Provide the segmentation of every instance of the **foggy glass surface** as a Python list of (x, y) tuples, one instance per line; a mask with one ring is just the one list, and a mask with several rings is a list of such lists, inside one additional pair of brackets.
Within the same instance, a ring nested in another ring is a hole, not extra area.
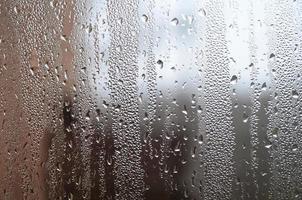
[(35, 0), (0, 0), (0, 200), (66, 200), (94, 199), (107, 200), (261, 200), (272, 199), (281, 200), (302, 199), (302, 80), (302, 0)]

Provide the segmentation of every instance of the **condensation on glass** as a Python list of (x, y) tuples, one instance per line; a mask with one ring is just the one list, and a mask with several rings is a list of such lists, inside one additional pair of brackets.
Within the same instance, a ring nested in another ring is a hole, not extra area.
[(86, 199), (117, 200), (179, 200), (183, 199), (202, 200), (227, 200), (302, 199), (302, 80), (302, 1), (298, 0), (38, 0), (0, 0), (0, 200)]

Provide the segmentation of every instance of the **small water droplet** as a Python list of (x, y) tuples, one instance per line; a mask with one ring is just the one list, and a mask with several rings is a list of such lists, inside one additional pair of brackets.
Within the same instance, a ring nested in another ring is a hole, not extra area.
[(231, 84), (236, 84), (238, 79), (236, 75), (233, 75), (231, 79)]
[(298, 149), (298, 145), (297, 144), (293, 144), (292, 149), (293, 152), (296, 152)]
[(86, 30), (87, 33), (91, 33), (93, 29), (92, 26), (91, 22), (87, 27)]
[(160, 68), (161, 70), (163, 67), (163, 61), (162, 60), (158, 60), (157, 63), (157, 64)]
[(188, 114), (187, 111), (186, 106), (184, 104), (184, 110), (182, 110), (182, 114), (183, 112), (186, 116)]
[(206, 16), (206, 12), (205, 9), (201, 8), (203, 9), (198, 10), (199, 15), (202, 16)]
[(295, 90), (292, 91), (292, 96), (294, 99), (298, 99), (299, 95), (297, 91)]
[(177, 26), (179, 24), (179, 20), (177, 18), (173, 18), (171, 21), (171, 24), (175, 26)]
[(243, 113), (243, 122), (246, 123), (247, 123), (248, 119), (249, 116), (245, 113)]
[(263, 91), (267, 89), (267, 86), (265, 81), (262, 85), (261, 89), (263, 90)]
[(141, 18), (143, 22), (147, 22), (148, 20), (148, 19), (147, 15), (143, 14)]
[(20, 13), (19, 12), (19, 9), (15, 6), (13, 9), (16, 14)]

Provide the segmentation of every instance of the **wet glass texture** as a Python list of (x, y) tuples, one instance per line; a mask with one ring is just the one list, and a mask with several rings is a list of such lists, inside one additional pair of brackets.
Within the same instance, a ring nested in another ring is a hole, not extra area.
[(302, 97), (302, 0), (0, 0), (0, 200), (97, 200), (267, 200), (283, 200), (302, 199)]

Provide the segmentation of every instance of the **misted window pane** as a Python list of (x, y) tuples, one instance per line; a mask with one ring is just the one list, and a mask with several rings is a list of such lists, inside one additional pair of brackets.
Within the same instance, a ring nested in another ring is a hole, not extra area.
[(105, 200), (229, 200), (302, 199), (302, 98), (302, 1), (297, 0), (38, 0), (1, 0), (0, 5), (0, 199), (7, 200), (66, 200), (96, 199)]

